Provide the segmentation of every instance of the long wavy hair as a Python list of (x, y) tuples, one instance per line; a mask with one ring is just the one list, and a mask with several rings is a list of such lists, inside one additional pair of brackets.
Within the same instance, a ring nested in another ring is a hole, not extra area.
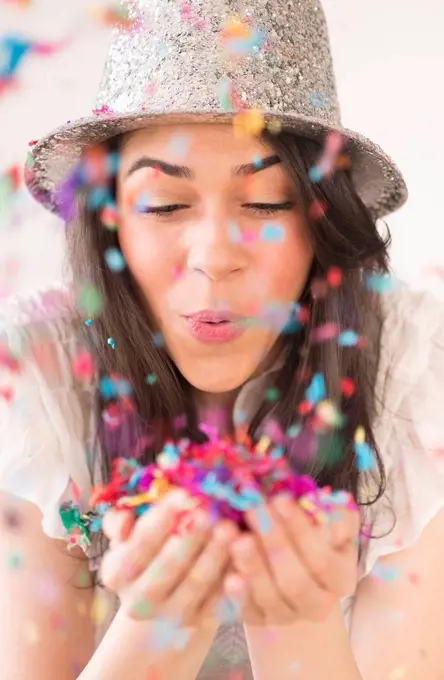
[[(297, 303), (308, 308), (308, 320), (293, 333), (287, 333), (281, 338), (287, 352), (286, 364), (276, 373), (274, 386), (279, 397), (272, 402), (264, 395), (249, 426), (249, 435), (256, 441), (271, 417), (286, 434), (286, 447), (290, 461), (299, 471), (311, 474), (319, 484), (350, 491), (364, 511), (384, 494), (386, 483), (384, 467), (373, 431), (378, 397), (375, 391), (383, 317), (379, 296), (366, 287), (366, 274), (390, 275), (388, 248), (392, 239), (388, 227), (382, 236), (375, 220), (356, 192), (349, 168), (339, 169), (318, 183), (309, 181), (309, 169), (315, 166), (322, 152), (321, 146), (314, 141), (283, 132), (277, 136), (264, 131), (262, 138), (277, 154), (295, 185), (314, 249), (314, 260), (304, 289)], [(117, 374), (131, 387), (131, 400), (111, 399), (97, 387), (95, 398), (95, 412), (98, 424), (95, 451), (91, 464), (92, 484), (97, 468), (103, 481), (109, 481), (113, 460), (117, 457), (136, 457), (144, 464), (152, 463), (167, 437), (185, 435), (198, 442), (206, 437), (199, 429), (190, 394), (192, 387), (179, 372), (167, 350), (155, 343), (156, 329), (129, 268), (117, 273), (110, 270), (105, 259), (107, 249), (120, 246), (118, 230), (111, 230), (102, 224), (100, 207), (92, 207), (87, 189), (79, 196), (77, 214), (67, 228), (67, 254), (75, 295), (79, 297), (87, 284), (100, 294), (102, 309), (91, 326), (79, 325), (85, 332), (85, 341), (93, 352), (99, 380)], [(341, 426), (315, 431), (312, 413), (303, 413), (298, 407), (305, 398), (305, 392), (313, 376), (319, 373), (324, 377), (327, 397), (343, 416)], [(316, 343), (312, 341), (313, 331), (326, 323), (338, 324), (341, 330), (351, 329), (366, 340), (359, 346), (340, 346), (336, 338)], [(371, 470), (359, 469), (353, 438), (358, 427), (362, 427), (376, 462)], [(332, 266), (342, 271), (341, 285), (329, 287), (327, 296), (316, 292)], [(117, 136), (102, 145), (103, 152), (118, 154), (122, 136)], [(340, 381), (347, 377), (355, 387), (353, 393), (344, 393)], [(315, 202), (323, 202), (325, 209), (322, 215), (314, 216), (311, 207)], [(149, 374), (156, 374), (156, 388), (152, 389), (144, 379)], [(316, 446), (316, 455), (300, 456), (301, 451), (312, 449), (314, 442)], [(110, 181), (109, 193), (115, 197), (115, 178)], [(109, 338), (114, 340), (116, 351), (111, 350)]]

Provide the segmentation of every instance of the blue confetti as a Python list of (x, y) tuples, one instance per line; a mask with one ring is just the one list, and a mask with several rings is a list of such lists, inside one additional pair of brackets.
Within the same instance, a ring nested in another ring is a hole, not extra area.
[(323, 92), (313, 91), (310, 95), (310, 102), (313, 108), (317, 110), (325, 108), (328, 100), (327, 96)]
[(88, 327), (92, 325), (92, 321), (93, 320), (89, 319), (84, 322), (87, 327), (88, 325)]
[(257, 169), (260, 169), (262, 166), (263, 165), (262, 160), (260, 156), (256, 154), (253, 158), (253, 161), (252, 161), (254, 165)]
[(115, 343), (113, 339), (112, 338), (108, 338), (108, 341), (107, 341), (110, 346), (111, 346), (114, 351), (115, 348)]
[(177, 158), (184, 159), (189, 151), (190, 142), (188, 135), (179, 134), (174, 134), (170, 141), (169, 149)]
[(99, 389), (101, 396), (105, 399), (111, 399), (116, 396), (116, 392), (114, 383), (109, 377), (105, 376), (105, 377), (101, 378), (99, 382)]
[(217, 605), (217, 616), (222, 624), (231, 624), (239, 619), (240, 611), (240, 603), (237, 602), (225, 596), (222, 596), (219, 601)]
[(152, 340), (155, 347), (163, 347), (164, 345), (164, 340), (163, 335), (159, 332), (152, 335)]
[(286, 435), (291, 438), (294, 438), (298, 436), (302, 429), (302, 425), (303, 424), (299, 423), (298, 424), (294, 424), (289, 427), (286, 432)]
[(242, 238), (242, 235), (239, 228), (235, 222), (230, 222), (228, 225), (228, 232), (229, 238), (231, 242), (237, 243), (241, 242)]
[(94, 187), (89, 190), (87, 197), (86, 203), (88, 208), (92, 210), (97, 210), (109, 201), (109, 193), (108, 188), (104, 187)]
[(316, 373), (313, 377), (311, 382), (305, 393), (306, 399), (312, 404), (316, 404), (322, 400), (326, 397), (326, 390), (324, 378), (321, 373)]
[(337, 339), (337, 344), (340, 346), (344, 346), (349, 347), (354, 346), (358, 343), (359, 339), (359, 335), (355, 332), (351, 330), (346, 330), (339, 335)]
[(396, 284), (394, 279), (391, 275), (387, 274), (367, 273), (364, 278), (364, 283), (367, 290), (381, 294), (392, 291), (396, 288)]
[(321, 181), (322, 179), (322, 173), (321, 169), (317, 167), (313, 167), (312, 169), (311, 167), (308, 173), (309, 180), (313, 183), (317, 183)]
[(272, 222), (268, 224), (264, 224), (261, 233), (261, 239), (265, 241), (277, 242), (278, 241), (283, 241), (285, 236), (285, 231), (282, 226), (273, 224)]
[(271, 523), (270, 518), (266, 512), (264, 507), (265, 506), (261, 505), (256, 508), (257, 515), (259, 522), (259, 531), (262, 536), (270, 532), (271, 528)]
[(108, 154), (106, 161), (106, 166), (108, 175), (111, 176), (116, 175), (118, 170), (119, 166), (120, 157), (118, 152), (114, 151)]
[(121, 272), (125, 267), (125, 261), (123, 255), (119, 249), (114, 247), (109, 247), (105, 252), (104, 256), (109, 269), (115, 272)]
[(368, 443), (366, 442), (354, 442), (354, 447), (355, 453), (357, 457), (357, 466), (360, 471), (368, 471), (374, 468), (375, 464), (375, 458), (373, 453)]

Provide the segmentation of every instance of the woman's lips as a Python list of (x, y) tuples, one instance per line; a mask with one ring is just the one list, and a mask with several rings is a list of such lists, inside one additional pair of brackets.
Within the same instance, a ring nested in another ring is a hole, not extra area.
[(243, 318), (229, 313), (208, 310), (185, 316), (188, 330), (193, 337), (200, 342), (218, 344), (229, 342), (236, 339), (241, 336), (245, 329), (245, 324), (242, 324)]

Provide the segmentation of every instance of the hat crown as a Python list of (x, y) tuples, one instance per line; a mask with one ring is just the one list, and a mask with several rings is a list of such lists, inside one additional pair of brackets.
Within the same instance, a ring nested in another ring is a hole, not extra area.
[(127, 18), (128, 24), (120, 23), (114, 31), (96, 101), (96, 110), (106, 107), (117, 113), (129, 113), (141, 109), (151, 113), (220, 112), (234, 111), (244, 108), (258, 108), (265, 112), (313, 117), (331, 125), (340, 125), (340, 114), (326, 20), (322, 7), (317, 0), (180, 0), (132, 0), (121, 3)]

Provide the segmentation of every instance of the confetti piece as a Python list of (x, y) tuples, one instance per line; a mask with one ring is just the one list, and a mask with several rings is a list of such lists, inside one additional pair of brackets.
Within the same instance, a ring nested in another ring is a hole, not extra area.
[(112, 247), (106, 250), (104, 254), (105, 260), (110, 270), (114, 272), (120, 272), (124, 270), (125, 266), (125, 261), (123, 256), (121, 252), (118, 248)]
[(170, 140), (168, 147), (170, 151), (176, 158), (181, 160), (185, 159), (189, 151), (190, 143), (190, 139), (188, 135), (178, 134), (174, 134)]
[(8, 567), (11, 569), (18, 569), (22, 564), (22, 556), (16, 553), (14, 553), (8, 556)]
[(104, 622), (110, 610), (110, 607), (105, 595), (101, 594), (100, 592), (96, 592), (93, 599), (91, 610), (91, 617), (93, 621), (97, 626)]
[(341, 285), (343, 276), (341, 269), (337, 267), (331, 267), (328, 271), (326, 277), (327, 282), (330, 287), (335, 288), (339, 287)]
[(357, 466), (360, 471), (368, 471), (374, 468), (376, 462), (375, 457), (368, 443), (362, 443), (360, 444), (355, 442), (354, 447), (357, 458)]
[(103, 226), (111, 231), (117, 231), (119, 224), (119, 213), (114, 203), (108, 201), (101, 210), (100, 215), (100, 219)]
[(95, 373), (95, 366), (93, 358), (90, 352), (84, 351), (80, 351), (75, 357), (72, 364), (72, 373), (75, 378), (79, 380), (87, 380), (93, 377)]
[(264, 128), (264, 114), (260, 109), (252, 108), (237, 113), (233, 120), (235, 138), (244, 137), (248, 135), (256, 136), (260, 134)]
[(157, 379), (157, 375), (154, 373), (149, 373), (145, 379), (145, 382), (149, 384), (149, 385), (153, 385), (156, 383)]
[(80, 311), (86, 315), (84, 316), (93, 317), (99, 315), (103, 307), (103, 300), (99, 291), (94, 286), (83, 286), (79, 292), (79, 296), (77, 302)]
[(351, 347), (357, 345), (360, 338), (353, 330), (348, 330), (341, 333), (338, 337), (337, 342), (339, 346)]
[(305, 396), (308, 402), (315, 405), (319, 401), (325, 398), (326, 394), (326, 390), (324, 376), (320, 373), (316, 373), (313, 377), (311, 382), (305, 393)]
[(364, 280), (364, 284), (367, 290), (375, 292), (381, 294), (392, 291), (396, 288), (396, 284), (395, 280), (392, 276), (387, 274), (382, 274), (370, 273), (365, 275)]
[(276, 242), (283, 241), (285, 237), (285, 231), (282, 226), (269, 223), (271, 224), (264, 224), (261, 231), (261, 239), (265, 241), (272, 242)]
[(309, 100), (312, 107), (316, 110), (324, 109), (327, 106), (328, 98), (326, 94), (318, 91), (312, 91), (309, 96)]
[(340, 382), (341, 393), (347, 398), (352, 396), (355, 392), (355, 385), (353, 381), (349, 378), (343, 378)]
[(113, 339), (114, 338), (108, 338), (107, 343), (111, 346), (114, 351), (115, 349), (115, 343)]

